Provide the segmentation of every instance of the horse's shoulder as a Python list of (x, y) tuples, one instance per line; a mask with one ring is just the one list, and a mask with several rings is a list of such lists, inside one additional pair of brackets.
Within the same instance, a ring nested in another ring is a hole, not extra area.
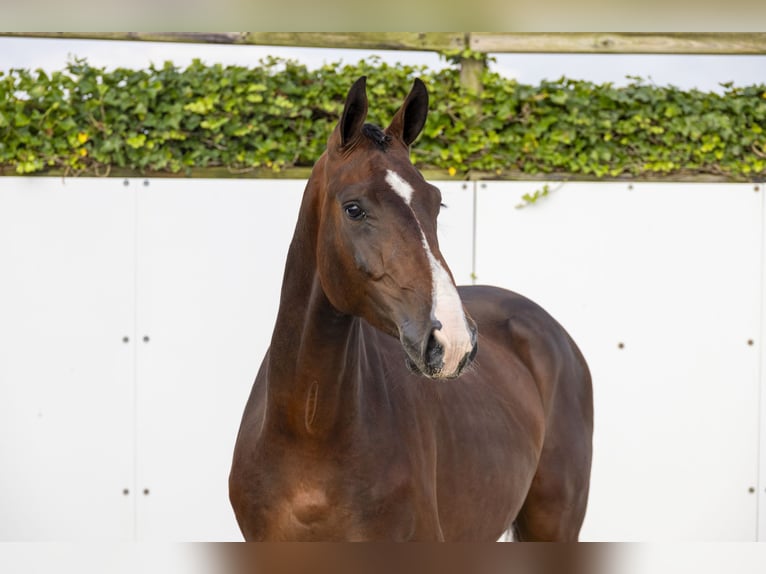
[(585, 363), (578, 348), (563, 326), (538, 304), (523, 295), (501, 288), (489, 286), (467, 286), (459, 290), (468, 311), (477, 323), (480, 334), (506, 344), (508, 350), (516, 355), (526, 366), (533, 375), (545, 396), (549, 396), (555, 386), (555, 381), (562, 377), (589, 380)]

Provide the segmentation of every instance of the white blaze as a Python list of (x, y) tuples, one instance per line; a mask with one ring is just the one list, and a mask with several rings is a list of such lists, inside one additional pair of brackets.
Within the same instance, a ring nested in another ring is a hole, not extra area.
[(403, 198), (406, 204), (410, 206), (412, 195), (414, 190), (410, 184), (403, 179), (396, 173), (391, 170), (387, 170), (386, 181), (399, 196)]
[[(472, 350), (471, 338), (460, 298), (456, 288), (449, 274), (441, 263), (433, 254), (421, 227), (421, 241), (431, 268), (432, 284), (432, 316), (442, 324), (442, 328), (434, 332), (434, 338), (444, 347), (444, 364), (440, 374), (447, 376), (454, 374), (465, 355)], [(413, 191), (412, 186), (395, 172), (387, 170), (386, 181), (392, 188), (410, 207)], [(420, 228), (420, 223), (415, 215), (416, 222)]]

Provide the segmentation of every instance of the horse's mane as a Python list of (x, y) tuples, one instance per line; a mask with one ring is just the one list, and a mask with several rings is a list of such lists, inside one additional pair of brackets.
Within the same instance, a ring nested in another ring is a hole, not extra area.
[(380, 150), (386, 150), (389, 146), (392, 137), (387, 134), (377, 125), (366, 123), (362, 129), (362, 133), (377, 146)]

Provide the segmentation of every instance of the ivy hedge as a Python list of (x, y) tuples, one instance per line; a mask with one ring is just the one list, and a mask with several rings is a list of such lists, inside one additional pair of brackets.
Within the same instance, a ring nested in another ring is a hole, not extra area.
[(49, 171), (106, 175), (111, 168), (179, 173), (194, 167), (225, 167), (233, 172), (311, 166), (324, 149), (329, 132), (337, 122), (348, 87), (361, 75), (367, 75), (371, 122), (386, 125), (417, 75), (425, 81), (431, 94), (431, 111), (424, 132), (412, 150), (413, 160), (421, 169), (441, 169), (458, 178), (474, 170), (502, 176), (511, 173), (608, 178), (687, 174), (712, 174), (734, 180), (761, 181), (766, 174), (766, 84), (743, 87), (726, 86), (723, 94), (656, 86), (634, 77), (626, 88), (565, 78), (527, 86), (486, 69), (480, 95), (462, 87), (457, 65), (437, 71), (415, 66), (386, 64), (375, 58), (352, 65), (330, 64), (314, 71), (292, 61), (268, 57), (255, 68), (204, 64), (197, 60), (184, 70), (170, 63), (141, 70), (119, 69), (107, 71), (75, 58), (63, 70), (50, 73), (17, 69), (0, 73), (0, 172), (24, 174)]

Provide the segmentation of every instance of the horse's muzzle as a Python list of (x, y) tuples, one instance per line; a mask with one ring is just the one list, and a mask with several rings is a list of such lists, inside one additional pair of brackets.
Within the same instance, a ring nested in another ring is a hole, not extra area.
[(475, 358), (477, 351), (477, 332), (476, 327), (467, 325), (469, 345), (458, 345), (452, 340), (441, 332), (442, 328), (441, 323), (435, 321), (424, 344), (420, 342), (416, 343), (411, 339), (405, 336), (401, 337), (402, 344), (407, 354), (406, 363), (411, 372), (435, 379), (451, 379), (460, 376)]

